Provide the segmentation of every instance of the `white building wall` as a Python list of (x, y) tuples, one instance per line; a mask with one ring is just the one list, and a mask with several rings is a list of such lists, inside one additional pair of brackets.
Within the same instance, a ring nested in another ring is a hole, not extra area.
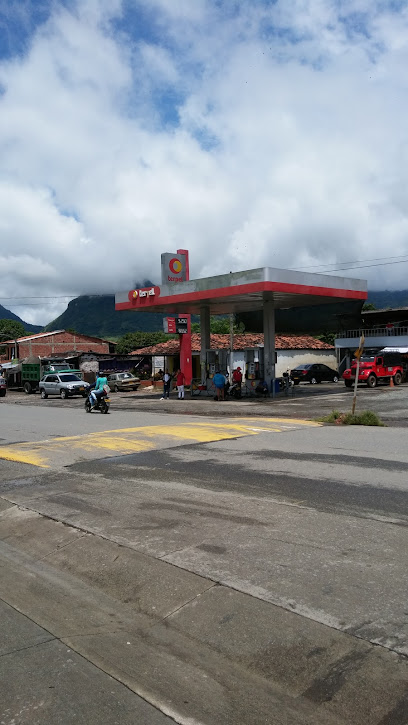
[(283, 373), (287, 371), (287, 369), (294, 369), (300, 364), (308, 364), (319, 363), (327, 365), (337, 371), (337, 363), (335, 350), (324, 350), (298, 349), (296, 350), (277, 350), (277, 354), (276, 377), (281, 377)]

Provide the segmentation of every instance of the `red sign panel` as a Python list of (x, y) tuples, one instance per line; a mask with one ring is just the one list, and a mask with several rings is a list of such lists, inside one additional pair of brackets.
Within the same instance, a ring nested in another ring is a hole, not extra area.
[(166, 319), (167, 323), (167, 332), (170, 334), (175, 334), (176, 332), (176, 319), (174, 318), (168, 318)]

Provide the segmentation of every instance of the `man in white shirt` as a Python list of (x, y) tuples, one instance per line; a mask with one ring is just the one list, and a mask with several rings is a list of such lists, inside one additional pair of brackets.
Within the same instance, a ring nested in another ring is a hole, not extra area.
[(163, 376), (163, 398), (161, 399), (169, 398), (171, 385), (171, 381), (172, 377), (169, 373), (167, 367)]

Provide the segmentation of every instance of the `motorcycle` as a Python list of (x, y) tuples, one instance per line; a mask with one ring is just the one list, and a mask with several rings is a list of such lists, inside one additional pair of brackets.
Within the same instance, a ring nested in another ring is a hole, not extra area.
[(110, 405), (110, 399), (105, 391), (102, 396), (98, 396), (96, 405), (93, 408), (93, 401), (90, 394), (92, 390), (88, 391), (86, 400), (84, 405), (86, 413), (90, 413), (94, 411), (98, 411), (104, 414), (108, 414)]
[(242, 396), (242, 388), (241, 383), (235, 382), (236, 383), (233, 382), (231, 386), (230, 386), (228, 390), (228, 394), (230, 398), (240, 399)]

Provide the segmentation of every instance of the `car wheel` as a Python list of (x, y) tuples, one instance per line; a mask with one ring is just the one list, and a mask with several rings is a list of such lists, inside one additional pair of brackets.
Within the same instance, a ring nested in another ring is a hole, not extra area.
[(367, 386), (371, 388), (375, 388), (377, 385), (377, 379), (375, 375), (369, 375), (369, 376), (367, 380)]
[(27, 381), (24, 385), (24, 392), (27, 394), (31, 394), (32, 391), (32, 387), (30, 383), (28, 382)]
[(81, 397), (86, 398), (87, 397), (87, 393), (85, 392), (84, 392), (80, 394), (83, 396)]
[(48, 398), (48, 396), (44, 389), (41, 389), (40, 394), (42, 399), (44, 399)]
[(332, 379), (333, 383), (337, 383), (339, 380), (339, 378), (336, 374)]
[(294, 385), (297, 385), (295, 386), (299, 385), (300, 381), (299, 380), (295, 380), (297, 381), (294, 381)]
[(68, 394), (66, 390), (65, 389), (61, 389), (60, 394), (61, 399), (66, 399), (68, 398)]
[(310, 382), (312, 385), (317, 384), (318, 380), (314, 377), (312, 377), (310, 381)]
[(345, 385), (347, 388), (351, 388), (352, 386), (352, 381), (348, 380), (345, 380)]
[(395, 385), (400, 385), (402, 381), (402, 377), (400, 372), (397, 372), (394, 376), (394, 381)]
[(114, 388), (114, 392), (117, 393), (119, 392), (119, 388), (118, 385), (115, 384)]

